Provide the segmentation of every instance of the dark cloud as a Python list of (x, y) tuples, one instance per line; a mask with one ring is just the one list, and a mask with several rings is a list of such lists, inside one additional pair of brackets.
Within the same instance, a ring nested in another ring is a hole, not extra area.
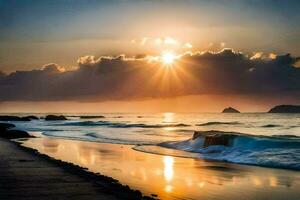
[(279, 56), (275, 58), (257, 57), (251, 58), (241, 53), (237, 53), (230, 49), (226, 49), (218, 53), (204, 52), (205, 53), (186, 54), (176, 61), (173, 68), (163, 66), (160, 62), (154, 61), (150, 61), (145, 55), (134, 58), (126, 58), (125, 56), (113, 57), (104, 57), (96, 58), (92, 56), (86, 56), (78, 59), (78, 69), (71, 71), (66, 71), (61, 67), (55, 64), (49, 64), (45, 66), (40, 70), (24, 71), (18, 71), (7, 75), (0, 73), (0, 101), (38, 101), (61, 100), (85, 100), (89, 101), (104, 100), (121, 100), (136, 99), (152, 97), (166, 97), (203, 94), (224, 95), (230, 94), (239, 95), (264, 95), (269, 97), (282, 95), (298, 99), (300, 95), (300, 69), (294, 66), (300, 60), (288, 54)]

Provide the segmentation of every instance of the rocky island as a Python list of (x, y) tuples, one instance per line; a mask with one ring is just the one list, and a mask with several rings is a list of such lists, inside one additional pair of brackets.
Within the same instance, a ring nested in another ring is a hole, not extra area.
[(300, 105), (278, 105), (274, 107), (269, 110), (268, 113), (300, 113)]
[(236, 109), (231, 107), (227, 107), (229, 108), (225, 108), (222, 112), (223, 113), (239, 113), (241, 112)]

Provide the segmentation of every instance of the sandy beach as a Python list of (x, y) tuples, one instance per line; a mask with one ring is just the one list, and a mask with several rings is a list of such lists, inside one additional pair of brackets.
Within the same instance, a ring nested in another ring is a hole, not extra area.
[(124, 199), (142, 199), (141, 194), (121, 185), (108, 177), (94, 175), (79, 167), (74, 166), (74, 165), (51, 159), (49, 157), (41, 155), (29, 149), (18, 146), (16, 143), (4, 139), (0, 139), (0, 199), (28, 199), (32, 200), (39, 199), (74, 199), (78, 200), (85, 199), (111, 200)]
[(298, 199), (299, 195), (300, 179), (300, 174), (298, 171), (258, 167), (207, 161), (189, 158), (184, 158), (146, 153), (133, 150), (131, 145), (123, 145), (56, 139), (46, 137), (31, 139), (23, 142), (24, 146), (36, 149), (41, 153), (60, 160), (73, 163), (82, 167), (87, 168), (90, 172), (98, 173), (118, 179), (122, 184), (126, 184), (135, 189), (139, 189), (143, 194), (147, 195), (156, 194), (158, 198), (167, 200), (176, 199), (251, 199), (283, 199), (288, 195), (289, 199)]

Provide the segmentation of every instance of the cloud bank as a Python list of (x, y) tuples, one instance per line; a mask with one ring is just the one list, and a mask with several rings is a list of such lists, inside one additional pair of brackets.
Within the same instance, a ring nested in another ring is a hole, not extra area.
[(93, 56), (85, 56), (78, 59), (78, 68), (72, 71), (65, 71), (63, 67), (52, 63), (42, 67), (40, 70), (24, 71), (19, 71), (9, 74), (0, 73), (0, 101), (54, 101), (69, 100), (92, 101), (123, 100), (182, 96), (189, 95), (260, 95), (269, 97), (276, 96), (281, 96), (299, 99), (300, 95), (300, 68), (296, 66), (300, 59), (289, 54), (276, 56), (274, 55), (264, 56), (260, 53), (253, 56), (248, 56), (241, 53), (237, 53), (230, 49), (224, 49), (223, 51), (216, 53), (209, 52), (184, 54), (173, 64), (173, 67), (165, 66), (160, 62), (145, 56), (138, 56), (134, 58), (128, 58), (124, 56), (114, 57), (103, 57), (97, 58)]

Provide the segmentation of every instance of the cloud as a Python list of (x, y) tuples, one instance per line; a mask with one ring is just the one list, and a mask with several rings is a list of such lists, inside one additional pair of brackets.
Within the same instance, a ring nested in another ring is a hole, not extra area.
[(150, 98), (169, 97), (192, 95), (257, 95), (269, 97), (282, 95), (290, 98), (299, 99), (300, 95), (300, 68), (296, 68), (296, 63), (299, 63), (300, 58), (293, 57), (289, 54), (283, 55), (272, 56), (272, 59), (259, 56), (254, 58), (229, 49), (225, 49), (217, 53), (209, 52), (188, 53), (181, 55), (172, 68), (166, 67), (160, 62), (155, 60), (150, 62), (151, 56), (142, 55), (134, 58), (129, 58), (123, 55), (116, 57), (103, 57), (97, 58), (93, 56), (85, 56), (78, 59), (78, 68), (71, 71), (65, 71), (64, 68), (56, 64), (51, 63), (44, 66), (39, 70), (25, 71), (19, 71), (9, 74), (0, 73), (0, 101), (44, 101), (67, 100), (97, 101), (116, 100), (124, 100)]
[(47, 64), (43, 66), (42, 65), (42, 70), (45, 71), (51, 72), (52, 71), (53, 73), (64, 72), (65, 70), (65, 68), (54, 63), (50, 63), (48, 64)]
[(216, 52), (217, 51), (222, 51), (225, 47), (226, 43), (225, 42), (215, 43), (211, 42), (211, 44), (210, 42), (207, 48), (206, 48), (207, 50)]
[(193, 47), (192, 44), (188, 43), (185, 43), (183, 47), (186, 48), (192, 48)]
[(255, 54), (250, 58), (251, 60), (258, 59), (262, 58), (263, 56), (263, 52), (255, 52), (257, 53), (253, 53)]
[[(184, 50), (192, 48), (194, 46), (189, 42), (182, 42), (171, 37), (167, 36), (165, 37), (144, 37), (136, 39), (132, 39), (131, 42), (133, 44), (143, 46), (145, 47), (146, 46), (150, 48), (155, 49), (161, 50), (162, 48), (165, 49), (176, 49), (177, 51), (180, 50)], [(223, 47), (225, 46), (225, 43), (222, 43)]]

